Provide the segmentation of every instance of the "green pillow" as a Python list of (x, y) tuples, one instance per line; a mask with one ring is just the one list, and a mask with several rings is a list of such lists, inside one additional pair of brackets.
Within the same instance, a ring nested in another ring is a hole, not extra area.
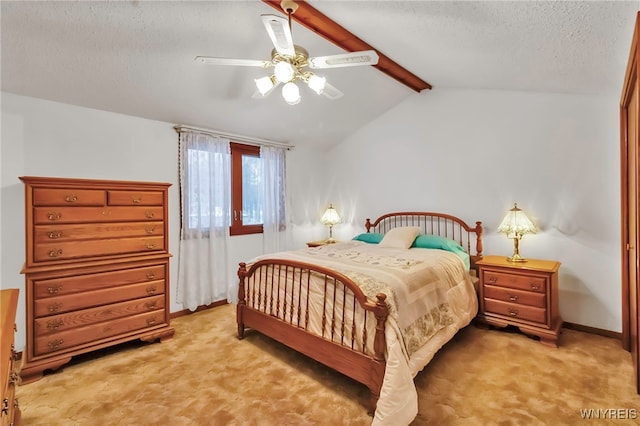
[(455, 254), (462, 259), (467, 269), (470, 269), (470, 260), (469, 255), (459, 243), (453, 240), (440, 236), (423, 234), (416, 237), (411, 248), (424, 248), (439, 249), (451, 252)]
[(372, 244), (377, 244), (382, 240), (384, 236), (383, 234), (375, 233), (363, 233), (354, 237), (353, 240), (361, 241)]
[(420, 248), (430, 248), (439, 249), (456, 252), (461, 250), (464, 251), (460, 244), (453, 240), (440, 236), (434, 235), (422, 234), (417, 236), (413, 243), (411, 247)]

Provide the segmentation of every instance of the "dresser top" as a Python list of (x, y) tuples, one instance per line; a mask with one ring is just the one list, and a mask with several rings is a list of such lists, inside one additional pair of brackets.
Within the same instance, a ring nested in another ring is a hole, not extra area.
[(485, 256), (480, 260), (476, 262), (476, 265), (481, 266), (503, 267), (512, 269), (556, 272), (559, 268), (561, 264), (560, 262), (553, 260), (529, 259), (525, 262), (513, 262), (509, 261), (507, 256), (497, 256), (493, 255), (491, 256)]

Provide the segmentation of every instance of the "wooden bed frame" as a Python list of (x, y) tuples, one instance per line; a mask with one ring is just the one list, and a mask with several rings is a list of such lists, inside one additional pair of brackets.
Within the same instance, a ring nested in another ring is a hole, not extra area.
[[(243, 339), (247, 328), (253, 329), (367, 386), (371, 394), (369, 410), (373, 415), (379, 397), (385, 371), (385, 325), (388, 314), (385, 294), (378, 293), (375, 300), (369, 300), (355, 282), (339, 272), (318, 265), (280, 259), (263, 259), (247, 267), (246, 263), (240, 263), (238, 272), (239, 282), (237, 314), (238, 338)], [(372, 223), (368, 217), (365, 224), (367, 232), (384, 233), (393, 228), (405, 226), (419, 226), (422, 234), (440, 235), (457, 241), (470, 255), (472, 269), (477, 260), (482, 258), (482, 224), (478, 221), (472, 228), (459, 218), (447, 214), (428, 212), (399, 212), (382, 215)], [(309, 330), (309, 306), (313, 303), (321, 303), (315, 306), (334, 306), (333, 312), (323, 314), (321, 336)], [(308, 293), (311, 275), (322, 278), (324, 284), (324, 294), (320, 296)], [(355, 321), (345, 317), (344, 306), (349, 306), (365, 319), (363, 327), (357, 327)], [(366, 320), (375, 321), (375, 332), (373, 336), (367, 335)], [(336, 300), (341, 301), (342, 310), (334, 308)], [(306, 293), (307, 300), (292, 296)], [(373, 354), (364, 352), (366, 347), (373, 347)], [(471, 252), (471, 241), (475, 242), (475, 254)], [(353, 336), (361, 338), (360, 344), (355, 340)]]

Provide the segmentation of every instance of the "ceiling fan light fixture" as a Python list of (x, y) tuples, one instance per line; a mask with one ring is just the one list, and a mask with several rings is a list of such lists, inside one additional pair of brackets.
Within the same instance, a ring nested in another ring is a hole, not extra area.
[(285, 61), (280, 61), (275, 65), (274, 70), (274, 74), (276, 78), (279, 82), (284, 83), (291, 82), (295, 75), (295, 71), (293, 66), (289, 63)]
[(264, 96), (272, 90), (275, 84), (272, 76), (265, 76), (254, 80), (257, 88), (260, 93)]
[(320, 77), (314, 74), (312, 74), (309, 78), (307, 82), (308, 85), (313, 91), (319, 95), (323, 93), (324, 87), (325, 89), (326, 80), (324, 77)]
[(282, 91), (282, 95), (285, 101), (290, 105), (295, 105), (299, 103), (301, 99), (298, 86), (292, 82), (288, 82), (283, 86)]

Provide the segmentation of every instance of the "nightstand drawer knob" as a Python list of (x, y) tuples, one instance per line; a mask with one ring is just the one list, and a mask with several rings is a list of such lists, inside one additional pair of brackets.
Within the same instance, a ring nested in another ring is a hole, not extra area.
[(517, 309), (509, 309), (509, 315), (514, 317), (518, 315), (518, 313), (519, 313)]
[(519, 296), (515, 295), (508, 294), (508, 299), (511, 301), (517, 301)]

